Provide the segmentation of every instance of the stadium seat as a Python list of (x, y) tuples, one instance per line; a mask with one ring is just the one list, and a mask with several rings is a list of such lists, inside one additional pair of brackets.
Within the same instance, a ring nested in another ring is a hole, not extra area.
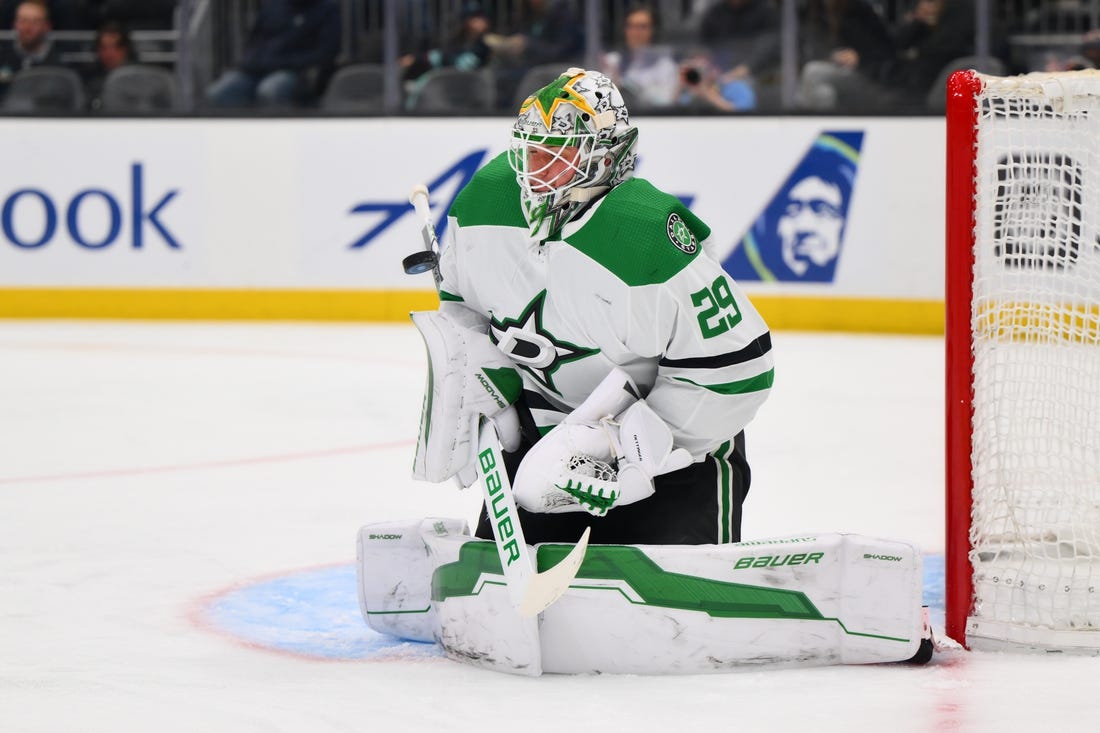
[(345, 66), (338, 69), (329, 81), (320, 103), (322, 109), (329, 112), (344, 113), (381, 113), (384, 108), (385, 69), (381, 64), (361, 63)]
[(495, 97), (495, 81), (492, 73), (486, 70), (476, 71), (468, 71), (449, 68), (442, 68), (428, 72), (417, 82), (418, 86), (409, 96), (408, 109), (413, 112), (422, 113), (449, 113), (454, 114), (490, 112), (493, 108)]
[(161, 67), (134, 64), (120, 67), (108, 74), (104, 82), (102, 97), (102, 111), (109, 113), (161, 113), (178, 111), (180, 107), (180, 95), (177, 79), (173, 73)]
[(81, 78), (73, 69), (57, 66), (39, 66), (20, 71), (13, 78), (3, 102), (3, 111), (8, 112), (20, 113), (65, 112), (82, 112), (85, 105), (85, 97)]

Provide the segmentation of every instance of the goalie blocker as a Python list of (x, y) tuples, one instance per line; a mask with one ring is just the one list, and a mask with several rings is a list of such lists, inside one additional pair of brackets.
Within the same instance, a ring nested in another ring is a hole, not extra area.
[[(592, 545), (576, 578), (561, 599), (541, 613), (536, 634), (512, 609), (494, 544), (470, 537), (465, 521), (433, 518), (366, 525), (359, 531), (357, 569), (360, 607), (367, 624), (376, 631), (406, 639), (441, 642), (448, 658), (513, 674), (580, 673), (668, 674), (714, 672), (751, 665), (798, 666), (900, 662), (930, 656), (931, 644), (921, 606), (922, 558), (917, 548), (908, 543), (848, 534), (829, 534), (720, 545)], [(546, 544), (533, 548), (539, 570), (556, 564), (572, 546)]]

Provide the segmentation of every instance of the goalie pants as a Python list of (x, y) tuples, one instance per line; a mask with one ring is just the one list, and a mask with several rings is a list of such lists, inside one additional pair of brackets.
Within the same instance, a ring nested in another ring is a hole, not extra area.
[[(591, 527), (590, 543), (595, 544), (717, 544), (740, 541), (742, 506), (750, 484), (750, 471), (745, 455), (744, 432), (721, 451), (678, 471), (656, 477), (654, 481), (655, 494), (634, 504), (611, 509), (603, 518), (583, 512), (548, 514), (518, 510), (527, 543), (532, 545), (547, 542), (575, 542), (586, 527)], [(504, 455), (509, 476), (513, 479), (518, 466), (530, 444), (525, 442), (517, 452)], [(475, 536), (484, 539), (493, 540), (492, 528), (483, 504)]]

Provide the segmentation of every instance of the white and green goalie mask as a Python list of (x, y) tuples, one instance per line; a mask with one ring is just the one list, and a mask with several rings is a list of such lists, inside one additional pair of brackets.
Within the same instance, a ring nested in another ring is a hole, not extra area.
[(629, 114), (620, 91), (609, 78), (598, 72), (571, 68), (553, 82), (530, 96), (522, 104), (513, 132), (508, 158), (520, 187), (522, 209), (533, 238), (543, 240), (557, 235), (565, 224), (586, 208), (588, 204), (633, 175), (636, 156), (634, 150), (638, 130), (629, 124)]

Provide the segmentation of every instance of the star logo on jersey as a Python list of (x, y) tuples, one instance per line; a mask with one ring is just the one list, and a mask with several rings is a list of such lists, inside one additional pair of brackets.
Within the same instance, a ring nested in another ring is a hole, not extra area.
[(494, 316), (491, 320), (489, 335), (492, 342), (520, 368), (527, 372), (541, 385), (556, 394), (560, 394), (553, 381), (553, 376), (559, 367), (565, 363), (578, 360), (598, 353), (599, 349), (585, 348), (558, 339), (543, 327), (543, 311), (547, 292), (543, 290), (526, 306), (518, 318), (498, 320)]

